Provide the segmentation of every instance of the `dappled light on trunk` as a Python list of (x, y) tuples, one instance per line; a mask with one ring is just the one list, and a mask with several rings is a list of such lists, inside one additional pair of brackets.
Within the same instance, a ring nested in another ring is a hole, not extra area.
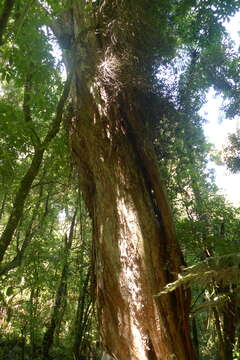
[[(135, 44), (131, 44), (132, 38), (128, 37), (129, 52), (119, 53), (116, 44), (121, 42), (120, 36), (122, 23), (117, 21), (116, 12), (120, 9), (104, 4), (99, 15), (99, 20), (106, 26), (104, 16), (108, 16), (108, 22), (113, 28), (112, 43), (100, 46), (94, 33), (90, 31), (86, 38), (81, 38), (84, 43), (88, 39), (83, 52), (83, 56), (78, 64), (73, 64), (72, 59), (67, 57), (67, 66), (74, 69), (74, 85), (72, 89), (73, 108), (71, 124), (68, 125), (72, 149), (79, 172), (80, 184), (93, 224), (93, 249), (94, 278), (100, 330), (103, 345), (107, 352), (119, 360), (145, 360), (149, 359), (164, 360), (175, 356), (180, 360), (195, 359), (191, 342), (188, 321), (190, 294), (182, 289), (157, 299), (154, 295), (179, 273), (182, 259), (176, 240), (172, 222), (172, 217), (159, 175), (155, 157), (145, 124), (145, 111), (135, 94), (135, 89), (144, 98), (151, 81), (147, 68), (139, 67), (133, 54), (139, 52)], [(81, 15), (80, 5), (75, 4), (73, 14), (75, 24), (74, 31), (78, 33), (85, 20)], [(129, 9), (120, 6), (122, 12)], [(103, 31), (99, 36), (106, 37)], [(141, 20), (136, 17), (136, 23)]]
[[(0, 6), (0, 181), (0, 278), (0, 358), (15, 360), (199, 360), (207, 359), (236, 360), (239, 356), (239, 275), (240, 271), (239, 240), (240, 209), (232, 207), (218, 191), (207, 159), (221, 160), (204, 137), (203, 128), (205, 114), (198, 115), (210, 86), (225, 97), (225, 113), (232, 118), (239, 113), (239, 55), (227, 37), (223, 24), (240, 8), (240, 1), (135, 0), (2, 0)], [(225, 159), (232, 170), (236, 170), (239, 135), (232, 135)]]

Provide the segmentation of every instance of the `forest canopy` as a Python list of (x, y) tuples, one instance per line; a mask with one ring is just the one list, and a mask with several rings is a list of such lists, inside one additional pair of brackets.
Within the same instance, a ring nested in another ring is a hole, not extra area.
[[(81, 360), (86, 359), (153, 360), (236, 360), (240, 359), (240, 319), (239, 284), (240, 208), (232, 206), (220, 193), (207, 162), (214, 157), (213, 145), (206, 140), (203, 130), (205, 119), (198, 112), (206, 102), (206, 96), (210, 88), (225, 99), (224, 116), (234, 122), (240, 111), (240, 68), (239, 53), (223, 25), (240, 11), (240, 0), (27, 0), (0, 0), (0, 270), (0, 358), (15, 360)], [(240, 135), (238, 131), (230, 136), (221, 160), (233, 173), (240, 170)]]

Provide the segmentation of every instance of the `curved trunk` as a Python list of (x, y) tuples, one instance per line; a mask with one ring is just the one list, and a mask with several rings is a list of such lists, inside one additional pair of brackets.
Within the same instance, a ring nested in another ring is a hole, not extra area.
[[(188, 299), (181, 289), (176, 293), (158, 298), (153, 296), (167, 283), (173, 280), (173, 273), (180, 273), (181, 257), (176, 242), (169, 212), (161, 183), (155, 176), (157, 172), (152, 156), (146, 153), (147, 139), (142, 133), (142, 139), (135, 139), (136, 134), (126, 126), (126, 118), (139, 116), (139, 123), (142, 117), (135, 109), (130, 110), (128, 102), (122, 103), (121, 99), (109, 108), (107, 116), (101, 116), (96, 107), (94, 100), (90, 94), (88, 98), (84, 98), (79, 94), (79, 102), (90, 103), (88, 116), (81, 117), (80, 111), (78, 120), (72, 124), (72, 145), (77, 161), (83, 189), (87, 205), (93, 221), (95, 258), (96, 291), (103, 342), (107, 350), (119, 359), (166, 359), (175, 356), (179, 359), (194, 359), (188, 328)], [(151, 174), (148, 168), (153, 168)]]
[[(153, 296), (177, 276), (183, 263), (176, 241), (170, 213), (162, 184), (159, 178), (158, 169), (153, 150), (145, 130), (146, 108), (142, 108), (136, 93), (141, 92), (142, 97), (145, 93), (135, 85), (127, 86), (122, 79), (123, 71), (127, 78), (125, 67), (131, 70), (131, 60), (127, 59), (123, 67), (119, 64), (123, 59), (117, 51), (102, 43), (104, 36), (99, 29), (97, 38), (89, 23), (79, 1), (69, 13), (69, 17), (65, 24), (69, 28), (72, 20), (75, 37), (74, 55), (67, 58), (68, 67), (74, 69), (74, 84), (72, 88), (73, 116), (69, 129), (72, 148), (78, 166), (81, 186), (93, 224), (94, 258), (97, 306), (102, 339), (105, 350), (118, 360), (176, 359), (181, 360), (196, 359), (191, 342), (188, 320), (189, 304), (189, 295), (180, 288), (173, 293), (158, 297)], [(115, 10), (111, 2), (105, 1), (101, 8), (101, 18), (108, 29), (119, 21), (111, 17)], [(106, 5), (106, 14), (102, 9)], [(117, 42), (117, 37), (111, 40)], [(138, 81), (136, 76), (133, 81)]]

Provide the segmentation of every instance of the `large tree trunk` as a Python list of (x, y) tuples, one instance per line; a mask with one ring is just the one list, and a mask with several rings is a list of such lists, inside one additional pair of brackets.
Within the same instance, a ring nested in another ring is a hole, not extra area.
[[(171, 218), (160, 182), (149, 171), (148, 167), (154, 167), (154, 163), (144, 164), (143, 160), (146, 142), (142, 142), (142, 155), (134, 141), (134, 135), (125, 126), (123, 116), (139, 116), (141, 122), (141, 115), (135, 110), (128, 113), (129, 105), (127, 101), (120, 105), (114, 104), (109, 110), (108, 117), (102, 118), (93, 103), (88, 110), (93, 110), (92, 116), (79, 119), (72, 135), (73, 150), (76, 154), (86, 201), (93, 221), (95, 256), (95, 269), (99, 315), (103, 341), (107, 350), (115, 355), (117, 359), (166, 359), (174, 354), (179, 359), (194, 359), (189, 336), (188, 320), (189, 300), (181, 289), (177, 293), (158, 298), (154, 296), (166, 283), (173, 280), (173, 273), (180, 272), (181, 259), (172, 228)], [(83, 99), (79, 94), (79, 103)]]
[[(128, 72), (132, 69), (131, 59), (126, 59), (122, 68), (123, 56), (116, 50), (110, 48), (100, 28), (97, 40), (94, 33), (91, 29), (94, 24), (89, 23), (84, 14), (80, 1), (74, 5), (72, 13), (74, 25), (75, 49), (75, 58), (69, 57), (67, 61), (69, 67), (75, 67), (75, 79), (72, 94), (74, 106), (74, 114), (70, 129), (72, 148), (78, 165), (81, 184), (87, 206), (93, 222), (94, 252), (94, 260), (96, 283), (96, 292), (99, 320), (103, 344), (107, 352), (119, 360), (141, 360), (154, 359), (159, 360), (176, 359), (180, 360), (195, 359), (190, 337), (188, 320), (189, 304), (189, 297), (182, 288), (161, 297), (153, 296), (179, 274), (182, 260), (176, 241), (171, 216), (163, 188), (159, 178), (158, 170), (151, 144), (146, 133), (145, 122), (147, 109), (142, 108), (138, 98), (135, 94), (140, 92), (138, 85), (138, 75), (132, 75), (132, 81), (135, 85), (131, 84)], [(116, 17), (114, 6), (120, 3), (105, 1), (97, 14), (100, 26), (111, 27), (120, 19)], [(117, 42), (118, 32), (114, 30), (112, 42)], [(126, 77), (122, 80), (123, 71)]]

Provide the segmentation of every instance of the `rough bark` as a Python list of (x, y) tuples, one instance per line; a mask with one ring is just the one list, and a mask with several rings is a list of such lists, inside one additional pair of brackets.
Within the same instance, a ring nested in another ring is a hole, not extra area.
[[(132, 70), (132, 57), (124, 59), (121, 53), (121, 34), (114, 30), (111, 39), (115, 46), (110, 45), (101, 26), (110, 28), (115, 26), (119, 20), (124, 2), (114, 2), (104, 1), (99, 10), (97, 38), (90, 19), (83, 16), (82, 2), (76, 3), (70, 12), (67, 24), (73, 26), (75, 40), (74, 55), (67, 58), (68, 67), (74, 69), (74, 84), (72, 91), (74, 114), (69, 129), (72, 148), (79, 170), (81, 186), (93, 224), (94, 259), (98, 315), (103, 345), (107, 352), (119, 360), (163, 360), (175, 358), (179, 360), (195, 359), (194, 353), (190, 337), (188, 317), (189, 309), (189, 295), (181, 287), (173, 293), (158, 297), (153, 296), (169, 282), (175, 279), (183, 262), (176, 240), (171, 215), (160, 178), (154, 153), (146, 132), (145, 121), (146, 109), (142, 108), (137, 95), (140, 90), (137, 84), (142, 75), (135, 67), (134, 72), (126, 73), (126, 69)], [(118, 6), (120, 12), (116, 14), (114, 6)], [(140, 94), (144, 97), (144, 91)]]
[[(140, 154), (131, 140), (132, 136), (124, 127), (121, 112), (125, 112), (130, 105), (126, 102), (122, 105), (112, 108), (108, 118), (101, 119), (97, 111), (86, 123), (83, 118), (79, 121), (72, 137), (73, 149), (77, 155), (86, 201), (93, 220), (95, 255), (95, 270), (97, 286), (96, 294), (97, 296), (102, 337), (106, 349), (118, 359), (166, 359), (174, 354), (179, 359), (194, 359), (189, 336), (188, 319), (188, 299), (181, 288), (177, 293), (159, 298), (153, 297), (165, 284), (173, 279), (173, 273), (180, 272), (181, 257), (177, 247), (171, 223), (171, 217), (162, 191), (160, 182), (156, 179), (152, 180), (153, 173), (148, 170), (144, 164)], [(98, 120), (93, 124), (94, 118)]]

